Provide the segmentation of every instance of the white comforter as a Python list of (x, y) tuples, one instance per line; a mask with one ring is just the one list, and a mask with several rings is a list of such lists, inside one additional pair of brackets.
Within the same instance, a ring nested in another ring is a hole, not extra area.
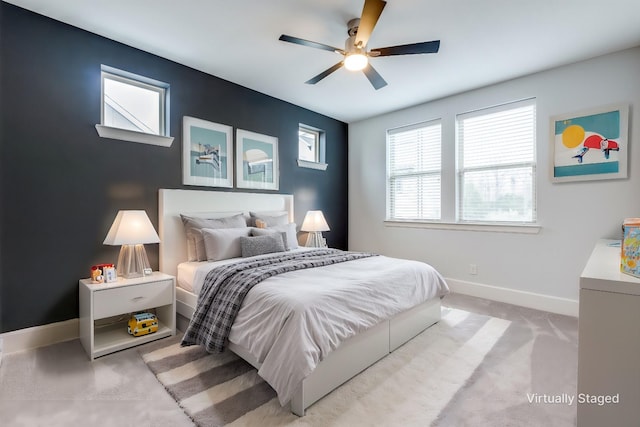
[[(442, 296), (448, 293), (448, 287), (441, 275), (432, 267), (424, 263), (381, 256), (368, 258), (316, 268), (289, 272), (269, 278), (250, 290), (242, 305), (229, 336), (230, 341), (247, 349), (261, 364), (259, 373), (276, 391), (282, 405), (288, 403), (299, 385), (329, 353), (338, 347), (343, 341), (376, 324), (429, 299)], [(195, 290), (201, 288), (204, 275), (200, 268), (193, 285)]]

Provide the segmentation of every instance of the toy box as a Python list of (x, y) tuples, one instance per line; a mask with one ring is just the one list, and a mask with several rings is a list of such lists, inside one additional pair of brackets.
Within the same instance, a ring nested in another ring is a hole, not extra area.
[(623, 227), (623, 238), (621, 246), (621, 272), (638, 277), (640, 277), (640, 218), (628, 218), (624, 220)]

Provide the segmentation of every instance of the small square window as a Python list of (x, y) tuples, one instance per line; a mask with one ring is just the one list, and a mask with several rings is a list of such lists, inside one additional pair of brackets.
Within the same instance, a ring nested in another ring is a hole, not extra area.
[(102, 70), (102, 124), (106, 126), (162, 136), (166, 135), (165, 122), (165, 104), (167, 85), (149, 83), (149, 79), (139, 76), (135, 79), (130, 73), (118, 72), (112, 69), (108, 71)]
[(315, 169), (325, 170), (327, 166), (325, 162), (325, 134), (323, 130), (300, 124), (298, 132), (298, 166)]
[(95, 126), (101, 137), (163, 146), (168, 147), (173, 141), (169, 131), (169, 84), (110, 67), (102, 64), (101, 69), (101, 124)]
[(305, 161), (319, 163), (319, 143), (320, 135), (318, 131), (312, 130), (302, 127), (299, 128), (299, 159)]

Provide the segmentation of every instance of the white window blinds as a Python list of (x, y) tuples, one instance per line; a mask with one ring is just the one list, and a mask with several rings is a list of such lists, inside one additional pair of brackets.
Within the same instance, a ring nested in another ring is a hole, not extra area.
[(439, 220), (441, 216), (441, 124), (440, 120), (389, 130), (387, 134), (387, 218), (391, 220)]
[(535, 174), (536, 168), (535, 146), (536, 142), (536, 121), (535, 100), (532, 99), (458, 115), (457, 120), (458, 161), (457, 170), (458, 202), (457, 209), (459, 221), (486, 222), (533, 223), (536, 219)]

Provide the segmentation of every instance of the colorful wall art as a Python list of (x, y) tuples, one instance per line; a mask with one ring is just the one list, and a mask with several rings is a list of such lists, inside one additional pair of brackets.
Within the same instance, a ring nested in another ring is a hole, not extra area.
[(628, 105), (617, 105), (581, 112), (552, 117), (551, 121), (553, 150), (552, 175), (552, 181), (558, 182), (571, 181), (627, 178), (627, 148)]

